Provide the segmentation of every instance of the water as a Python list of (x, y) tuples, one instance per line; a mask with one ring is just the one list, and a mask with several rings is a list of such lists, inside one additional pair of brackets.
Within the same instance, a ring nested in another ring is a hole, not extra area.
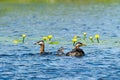
[[(120, 31), (119, 33), (120, 27), (119, 25), (120, 21), (120, 15), (119, 17), (120, 11), (120, 6), (118, 3), (102, 4), (91, 4), (87, 5), (71, 4), (46, 4), (42, 3), (42, 4), (0, 4), (0, 79), (3, 80), (9, 79), (12, 80), (119, 80), (120, 78), (120, 41)], [(60, 44), (49, 44), (49, 42), (46, 42), (46, 51), (50, 51), (54, 54), (56, 54), (57, 49), (62, 46), (65, 47), (65, 52), (67, 52), (73, 48), (71, 40), (75, 34), (83, 38), (83, 32), (87, 32), (87, 39), (85, 42), (82, 38), (80, 41), (87, 44), (87, 46), (81, 48), (85, 51), (85, 56), (81, 58), (71, 57), (64, 56), (60, 57), (53, 55), (49, 55), (43, 56), (39, 55), (39, 46), (33, 44), (37, 41), (42, 39), (42, 37), (50, 34), (54, 35), (52, 41), (58, 41)], [(100, 43), (95, 43), (91, 43), (88, 38), (96, 34), (100, 34)], [(20, 41), (17, 45), (12, 42), (17, 39), (21, 40), (21, 34), (26, 34), (27, 36), (23, 45)]]

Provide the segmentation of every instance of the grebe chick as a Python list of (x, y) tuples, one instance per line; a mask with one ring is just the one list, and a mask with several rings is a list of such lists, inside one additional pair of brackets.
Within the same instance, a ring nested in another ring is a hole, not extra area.
[(39, 45), (40, 45), (40, 54), (51, 54), (51, 52), (45, 52), (45, 45), (43, 40), (41, 40), (39, 41), (34, 44)]
[(64, 52), (64, 48), (62, 47), (61, 46), (58, 50), (56, 55), (60, 56), (64, 56), (65, 55)]
[(85, 55), (84, 51), (78, 47), (84, 46), (86, 45), (80, 42), (77, 42), (74, 49), (66, 54), (66, 56), (73, 56), (80, 57)]

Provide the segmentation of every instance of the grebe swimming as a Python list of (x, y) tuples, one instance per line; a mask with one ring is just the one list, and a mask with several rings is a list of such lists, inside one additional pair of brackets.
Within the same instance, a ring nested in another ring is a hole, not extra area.
[(83, 50), (78, 47), (85, 46), (86, 46), (86, 45), (80, 42), (77, 42), (74, 49), (66, 54), (66, 56), (74, 56), (78, 57), (86, 55), (85, 54)]
[[(74, 49), (66, 54), (66, 56), (74, 56), (78, 57), (83, 56), (85, 55), (83, 50), (78, 47), (84, 46), (86, 45), (80, 42), (77, 42)], [(39, 41), (34, 44), (40, 45), (40, 54), (51, 54), (51, 52), (45, 52), (45, 48), (44, 50), (45, 46), (44, 41), (42, 40)], [(61, 47), (58, 49), (58, 50), (56, 55), (63, 56), (61, 55), (65, 55), (63, 49), (65, 48)]]
[(51, 52), (45, 52), (45, 44), (43, 40), (41, 40), (39, 41), (34, 44), (39, 45), (40, 45), (40, 54), (51, 54)]
[(59, 56), (64, 56), (65, 55), (64, 52), (64, 48), (62, 47), (61, 46), (58, 50), (56, 55)]

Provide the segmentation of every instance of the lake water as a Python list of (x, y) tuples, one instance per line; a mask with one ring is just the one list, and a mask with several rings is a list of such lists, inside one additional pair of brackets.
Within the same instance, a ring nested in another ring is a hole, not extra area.
[[(65, 4), (61, 3), (53, 4), (44, 3), (40, 4), (7, 4), (9, 3), (3, 4), (1, 2), (0, 7), (0, 80), (119, 80), (120, 78), (120, 30), (120, 7), (119, 3), (112, 3), (106, 4), (108, 3), (86, 4)], [(51, 55), (41, 56), (39, 53), (39, 46), (34, 45), (35, 42), (41, 40), (43, 36), (47, 36), (48, 35), (53, 35), (52, 41), (56, 41), (60, 44), (49, 44), (49, 41), (45, 42), (46, 45), (45, 50), (51, 52), (55, 54), (59, 47), (63, 46), (65, 49), (65, 53), (73, 49), (72, 40), (73, 36), (77, 35), (81, 37), (78, 41), (84, 42), (87, 46), (81, 48), (85, 51), (85, 56), (80, 58), (63, 56), (59, 56)], [(92, 44), (89, 39), (89, 35), (94, 37), (95, 33), (100, 35), (100, 43), (97, 43), (95, 38)], [(21, 34), (26, 34), (27, 36), (24, 44), (20, 42), (17, 44), (14, 43), (14, 40), (21, 40)], [(83, 33), (85, 32), (87, 33), (87, 38), (85, 42), (83, 39)]]

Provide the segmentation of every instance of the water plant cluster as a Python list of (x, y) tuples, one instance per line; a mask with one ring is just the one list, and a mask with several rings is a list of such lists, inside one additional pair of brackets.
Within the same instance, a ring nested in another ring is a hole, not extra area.
[[(83, 38), (80, 37), (82, 36), (78, 36), (76, 35), (72, 38), (71, 42), (72, 40), (73, 46), (74, 46), (76, 42), (81, 41), (79, 42), (83, 41), (87, 41), (88, 40), (87, 37), (87, 33), (85, 31), (83, 34)], [(53, 39), (53, 35), (49, 34), (51, 35), (44, 36), (40, 39), (43, 40), (44, 40), (44, 41), (49, 43), (50, 44), (59, 44), (59, 41), (53, 41), (52, 37)], [(90, 35), (89, 40), (92, 44), (93, 43), (95, 42), (95, 38), (97, 43), (100, 43), (100, 39), (99, 41), (100, 36), (101, 35), (97, 34), (95, 35), (93, 36), (95, 37), (91, 36)], [(28, 36), (26, 34), (22, 34), (21, 38), (22, 36), (22, 39), (17, 39), (13, 41), (14, 44), (23, 43), (27, 42), (26, 41), (25, 38)]]
[[(19, 44), (23, 43), (24, 44), (28, 44), (29, 40), (30, 42), (31, 40), (36, 42), (36, 41), (40, 40), (44, 40), (45, 43), (46, 41), (46, 44), (57, 45), (61, 44), (65, 45), (63, 44), (67, 45), (65, 44), (70, 44), (74, 46), (76, 46), (74, 45), (78, 42), (86, 43), (85, 44), (89, 46), (90, 45), (106, 45), (107, 43), (108, 47), (115, 45), (113, 46), (120, 46), (120, 41), (119, 40), (114, 38), (112, 39), (113, 38), (109, 39), (102, 39), (104, 38), (101, 39), (99, 34), (97, 34), (90, 36), (86, 35), (89, 34), (87, 32), (83, 32), (83, 34), (81, 35), (75, 35), (72, 37), (70, 38), (72, 39), (68, 39), (68, 41), (63, 40), (64, 38), (57, 36), (59, 37), (55, 37), (51, 34), (43, 36), (42, 37), (38, 39), (39, 38), (35, 39), (37, 38), (31, 38), (27, 37), (27, 35), (26, 34), (22, 34), (20, 38), (21, 39), (14, 39), (13, 42), (15, 44)], [(108, 45), (108, 44), (112, 44), (113, 45)], [(34, 45), (34, 42), (33, 43)]]
[[(83, 34), (83, 38), (82, 38), (79, 36), (75, 35), (72, 40), (73, 44), (74, 45), (78, 40), (87, 41), (87, 33), (85, 31)], [(100, 39), (99, 41), (100, 35), (99, 34), (95, 34), (94, 37), (92, 36), (89, 37), (90, 42), (93, 43), (95, 42), (95, 38), (98, 44), (99, 42), (100, 44)]]

